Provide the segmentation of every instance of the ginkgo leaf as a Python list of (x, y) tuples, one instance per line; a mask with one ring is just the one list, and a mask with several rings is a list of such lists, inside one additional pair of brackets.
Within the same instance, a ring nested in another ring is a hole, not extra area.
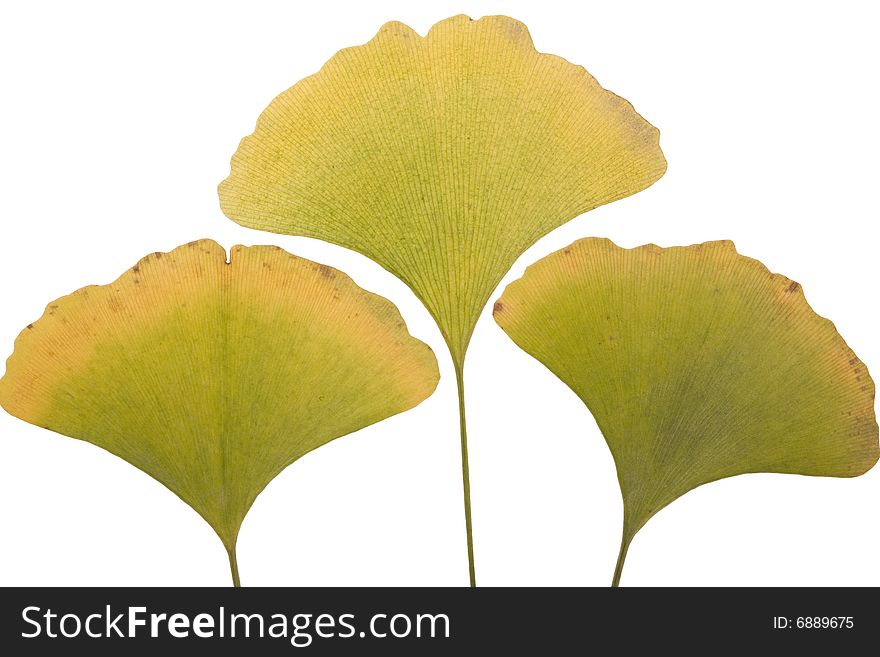
[(617, 585), (629, 543), (638, 530), (658, 511), (696, 486), (742, 473), (767, 472), (846, 477), (861, 475), (878, 460), (878, 428), (874, 412), (874, 385), (866, 369), (831, 324), (811, 310), (799, 284), (769, 271), (758, 261), (739, 255), (730, 241), (662, 249), (652, 245), (626, 250), (605, 239), (584, 239), (531, 265), (522, 278), (510, 284), (494, 307), (495, 320), (517, 345), (544, 364), (578, 395), (591, 411), (613, 454), (624, 503), (623, 541), (613, 582)]
[(417, 405), (432, 393), (439, 379), (435, 357), (427, 345), (410, 336), (394, 304), (362, 289), (341, 272), (268, 246), (233, 247), (228, 263), (225, 250), (213, 241), (202, 240), (144, 258), (111, 285), (86, 287), (49, 305), (43, 317), (21, 332), (0, 384), (0, 404), (11, 414), (33, 424), (101, 446), (157, 479), (193, 508), (212, 526), (228, 551), (234, 582), (238, 584), (235, 546), (242, 521), (258, 494), (286, 466), (323, 444)]
[[(461, 394), (465, 353), (478, 317), (498, 283), (519, 255), (545, 234), (584, 212), (647, 188), (663, 174), (667, 165), (658, 145), (658, 131), (639, 116), (628, 102), (602, 88), (584, 69), (561, 58), (536, 51), (524, 24), (501, 15), (474, 20), (458, 15), (434, 25), (424, 39), (402, 23), (388, 22), (368, 44), (339, 51), (319, 72), (279, 95), (260, 116), (254, 133), (243, 140), (232, 159), (231, 175), (218, 188), (223, 212), (234, 221), (251, 228), (322, 239), (363, 253), (405, 282), (425, 305), (439, 326), (452, 355)], [(464, 407), (460, 402), (466, 522), (472, 585), (474, 581)]]

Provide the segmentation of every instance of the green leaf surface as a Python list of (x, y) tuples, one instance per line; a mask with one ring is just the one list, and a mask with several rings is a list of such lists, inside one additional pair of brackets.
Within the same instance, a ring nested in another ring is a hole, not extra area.
[[(453, 357), (461, 393), (465, 352), (479, 315), (496, 286), (517, 258), (540, 237), (582, 213), (647, 188), (665, 172), (666, 163), (658, 145), (658, 131), (639, 116), (628, 102), (602, 88), (583, 68), (535, 50), (525, 25), (508, 17), (493, 16), (474, 21), (461, 15), (437, 23), (424, 38), (402, 23), (387, 23), (370, 43), (340, 51), (317, 73), (276, 97), (260, 117), (254, 133), (243, 140), (233, 157), (230, 176), (219, 186), (222, 211), (237, 223), (253, 228), (321, 239), (361, 252), (404, 281), (423, 302), (439, 326)], [(460, 400), (471, 582), (474, 581), (463, 404)]]
[(510, 284), (494, 307), (494, 319), (516, 344), (544, 364), (579, 396), (594, 416), (613, 454), (624, 502), (623, 541), (615, 584), (632, 537), (658, 510), (699, 485), (743, 473), (768, 472), (847, 477), (861, 475), (878, 460), (878, 428), (874, 411), (874, 384), (866, 368), (829, 322), (810, 309), (799, 284), (769, 271), (758, 261), (739, 255), (730, 241), (664, 249), (651, 245), (626, 250), (605, 239), (584, 239), (535, 263), (520, 279)]
[(236, 582), (235, 546), (241, 522), (260, 491), (289, 464), (327, 442), (415, 406), (432, 393), (439, 378), (435, 357), (428, 346), (410, 336), (394, 304), (362, 289), (341, 272), (268, 246), (232, 247), (229, 263), (223, 247), (204, 239), (145, 258), (110, 285), (86, 287), (49, 305), (43, 317), (21, 332), (0, 384), (0, 403), (9, 413), (33, 424), (101, 446), (157, 479), (195, 509), (215, 530), (228, 550)]

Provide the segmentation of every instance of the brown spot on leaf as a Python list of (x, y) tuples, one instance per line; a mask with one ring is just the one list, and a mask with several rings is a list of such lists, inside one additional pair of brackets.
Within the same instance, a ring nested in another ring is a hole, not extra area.
[(28, 324), (27, 327), (27, 329), (33, 329), (34, 324)]
[(790, 294), (794, 293), (800, 288), (800, 284), (794, 281), (793, 280), (787, 288), (787, 292)]
[(326, 265), (322, 264), (318, 266), (319, 273), (325, 278), (332, 279), (336, 276), (332, 268)]
[(613, 335), (609, 335), (608, 338), (609, 342), (612, 342), (616, 340), (615, 336)]
[(136, 273), (140, 272), (140, 267), (139, 265), (135, 265), (132, 269), (133, 272)]
[(504, 308), (504, 304), (499, 301), (494, 303), (493, 310), (493, 315), (497, 313), (503, 312)]

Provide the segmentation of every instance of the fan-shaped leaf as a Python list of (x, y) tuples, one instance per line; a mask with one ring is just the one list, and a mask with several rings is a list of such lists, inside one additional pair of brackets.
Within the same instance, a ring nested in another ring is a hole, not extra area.
[(521, 279), (509, 285), (493, 310), (496, 321), (513, 340), (557, 375), (587, 404), (613, 453), (624, 501), (625, 519), (617, 582), (629, 542), (638, 530), (663, 507), (700, 484), (743, 473), (770, 472), (849, 477), (862, 474), (878, 460), (878, 430), (873, 407), (874, 385), (866, 369), (828, 321), (812, 312), (798, 283), (770, 272), (758, 261), (739, 255), (731, 242), (715, 242), (687, 247), (661, 249), (651, 244), (627, 251), (604, 239), (584, 239), (533, 264)]
[(324, 443), (415, 406), (432, 393), (439, 376), (432, 350), (409, 335), (395, 306), (385, 299), (364, 291), (337, 270), (290, 255), (275, 247), (233, 247), (228, 264), (223, 247), (207, 239), (146, 257), (111, 285), (86, 287), (49, 305), (43, 317), (20, 333), (0, 386), (0, 405), (23, 420), (107, 449), (159, 480), (199, 513), (214, 528), (228, 550), (236, 584), (235, 544), (242, 520), (259, 492), (289, 464)]
[[(243, 140), (232, 160), (231, 174), (219, 187), (222, 210), (236, 222), (253, 228), (322, 239), (362, 252), (403, 280), (420, 298), (437, 322), (451, 352), (459, 378), (474, 325), (493, 290), (517, 257), (540, 237), (585, 211), (641, 191), (666, 171), (656, 129), (642, 119), (626, 101), (602, 88), (585, 70), (558, 57), (536, 52), (524, 24), (500, 15), (474, 21), (458, 15), (435, 25), (424, 39), (402, 23), (387, 23), (369, 44), (340, 51), (320, 71), (278, 96), (261, 115), (254, 133)], [(469, 499), (465, 497), (470, 551)], [(467, 470), (463, 428), (463, 468)]]

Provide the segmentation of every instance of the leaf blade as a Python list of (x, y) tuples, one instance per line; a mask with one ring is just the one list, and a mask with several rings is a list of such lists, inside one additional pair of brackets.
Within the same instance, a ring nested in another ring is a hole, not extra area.
[(435, 25), (424, 38), (400, 23), (387, 23), (368, 44), (342, 50), (317, 73), (278, 96), (264, 111), (253, 134), (243, 139), (232, 160), (231, 174), (218, 188), (225, 215), (247, 227), (321, 239), (360, 251), (403, 280), (423, 302), (437, 322), (455, 358), (462, 360), (474, 326), (489, 296), (515, 259), (541, 236), (582, 213), (647, 188), (665, 172), (666, 162), (658, 146), (659, 132), (639, 116), (628, 102), (602, 88), (584, 69), (555, 56), (536, 52), (524, 24), (500, 15), (474, 20), (458, 15)]
[(0, 384), (0, 405), (23, 420), (106, 448), (164, 484), (206, 519), (232, 553), (241, 522), (260, 491), (287, 465), (329, 441), (417, 405), (434, 391), (439, 375), (431, 348), (410, 336), (396, 308), (389, 301), (363, 290), (341, 272), (291, 255), (275, 247), (233, 247), (228, 264), (224, 248), (204, 239), (163, 254), (149, 255), (111, 285), (86, 287), (49, 305), (43, 317), (21, 333)]
[(625, 507), (624, 545), (659, 510), (693, 488), (726, 477), (752, 472), (773, 472), (845, 477), (861, 475), (875, 464), (880, 453), (874, 407), (874, 384), (866, 368), (832, 326), (810, 308), (798, 283), (767, 270), (760, 262), (738, 254), (730, 241), (664, 249), (651, 245), (626, 250), (607, 240), (587, 238), (532, 264), (521, 279), (510, 284), (495, 306), (495, 320), (514, 342), (549, 368), (581, 398), (593, 414), (614, 456)]

